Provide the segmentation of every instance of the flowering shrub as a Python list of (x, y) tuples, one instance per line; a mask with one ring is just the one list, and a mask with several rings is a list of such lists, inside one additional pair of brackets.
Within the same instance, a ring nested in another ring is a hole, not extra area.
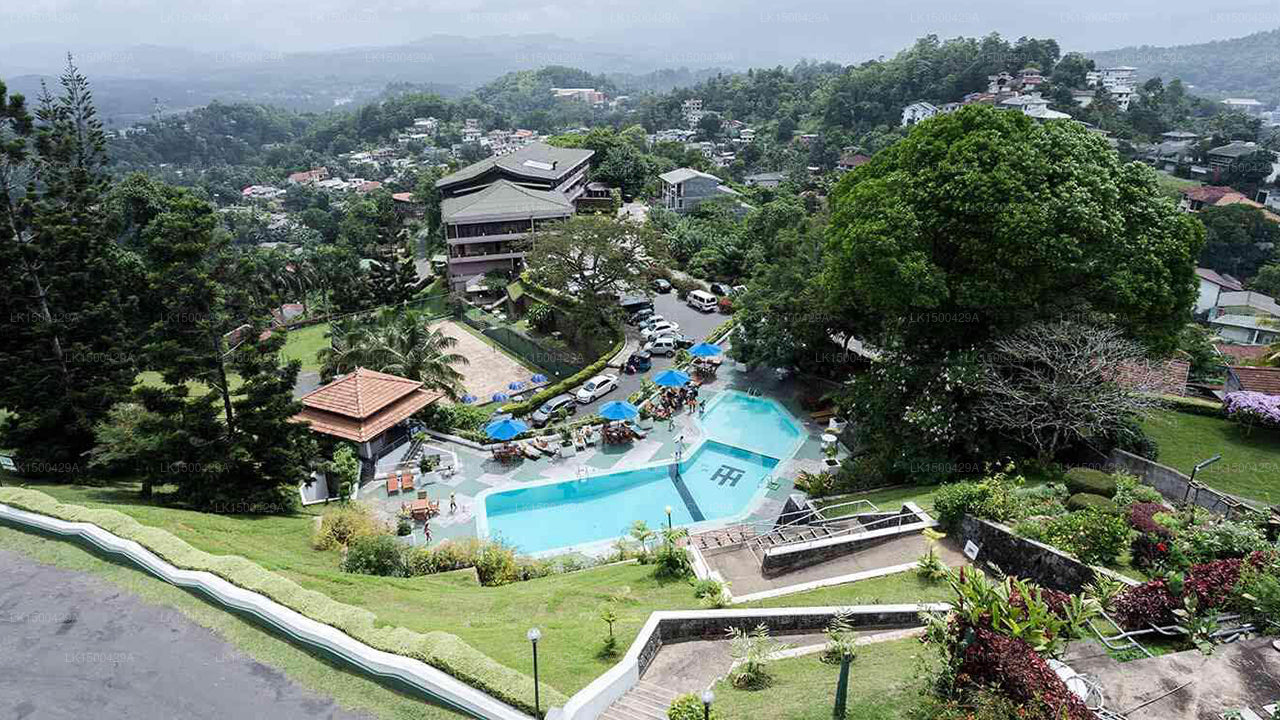
[(1094, 508), (1089, 508), (1052, 519), (1045, 531), (1045, 542), (1074, 555), (1086, 564), (1104, 564), (1114, 561), (1129, 543), (1130, 528), (1123, 515)]
[(964, 650), (957, 674), (957, 680), (983, 686), (998, 687), (1009, 697), (1027, 706), (1039, 709), (1038, 717), (1048, 720), (1094, 720), (1095, 716), (1067, 687), (1042, 658), (1023, 640), (1005, 636), (985, 628), (975, 628), (972, 642)]
[(1002, 522), (1018, 518), (1025, 505), (1016, 491), (1025, 481), (1021, 475), (1011, 475), (1012, 466), (988, 476), (980, 482), (966, 482), (946, 484), (939, 491), (934, 501), (934, 506), (939, 522), (945, 527), (957, 529), (964, 514), (968, 514), (984, 519)]
[(1167, 508), (1158, 503), (1143, 502), (1130, 505), (1128, 513), (1128, 523), (1137, 532), (1131, 544), (1131, 551), (1136, 565), (1143, 568), (1149, 568), (1165, 562), (1168, 558), (1173, 536), (1173, 532), (1155, 520), (1156, 514), (1166, 512)]
[(1246, 425), (1259, 425), (1280, 428), (1280, 396), (1263, 394), (1258, 392), (1241, 391), (1227, 394), (1224, 403), (1224, 410), (1228, 418)]

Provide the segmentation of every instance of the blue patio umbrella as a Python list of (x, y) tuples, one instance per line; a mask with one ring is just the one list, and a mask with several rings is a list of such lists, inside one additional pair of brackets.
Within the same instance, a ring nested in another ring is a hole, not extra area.
[(623, 401), (612, 401), (602, 405), (597, 413), (608, 420), (617, 421), (635, 419), (639, 414), (639, 410), (636, 406), (629, 402)]
[(536, 374), (531, 377), (531, 382), (536, 383), (542, 383), (546, 382), (548, 378), (543, 374)]
[(460, 399), (461, 402), (465, 404), (470, 404), (475, 402), (478, 398), (471, 394), (464, 394)]
[(667, 369), (657, 375), (653, 378), (653, 382), (659, 386), (670, 387), (680, 387), (690, 383), (690, 376), (682, 371), (671, 369)]
[(492, 394), (491, 399), (494, 402), (503, 402), (509, 399), (509, 397), (507, 394), (500, 392)]
[(695, 345), (689, 350), (690, 354), (696, 357), (713, 357), (721, 354), (722, 350), (719, 346), (711, 343), (702, 342)]
[(503, 441), (510, 440), (529, 429), (529, 425), (519, 419), (507, 418), (500, 420), (496, 420), (488, 424), (485, 428), (486, 435), (493, 439)]
[(517, 391), (521, 390), (525, 387), (526, 383), (523, 381), (514, 381), (509, 383), (508, 387), (510, 390)]

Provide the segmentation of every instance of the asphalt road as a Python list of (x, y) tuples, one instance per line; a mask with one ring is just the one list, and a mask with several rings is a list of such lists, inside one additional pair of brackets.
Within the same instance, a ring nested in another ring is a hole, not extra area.
[[(717, 312), (704, 313), (690, 307), (678, 298), (675, 292), (653, 296), (655, 313), (675, 322), (680, 326), (680, 332), (698, 342), (704, 339), (707, 334), (727, 320), (729, 316)], [(615, 400), (624, 400), (641, 387), (641, 378), (650, 377), (671, 366), (673, 359), (661, 356), (653, 357), (653, 366), (651, 370), (642, 374), (629, 375), (611, 368), (606, 370), (607, 373), (617, 373), (619, 378), (619, 389), (612, 391), (597, 401), (584, 405), (579, 405), (579, 414), (595, 412), (601, 404)], [(639, 339), (639, 329), (627, 325), (626, 330), (628, 339)], [(627, 358), (623, 355), (622, 362)]]
[(257, 662), (175, 610), (148, 604), (91, 575), (37, 563), (22, 555), (0, 550), (0, 685), (0, 717), (20, 719), (187, 719), (272, 718), (278, 720), (367, 717), (343, 711), (332, 700), (296, 685), (277, 670)]

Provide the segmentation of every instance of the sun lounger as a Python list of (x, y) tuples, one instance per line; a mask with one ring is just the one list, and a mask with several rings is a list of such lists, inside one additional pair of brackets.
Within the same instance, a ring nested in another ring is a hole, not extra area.
[(414, 479), (412, 473), (404, 473), (402, 476), (402, 481), (401, 483), (402, 491), (408, 492), (414, 490)]
[(558, 454), (555, 448), (544, 438), (538, 438), (530, 441), (531, 445), (537, 450), (548, 456), (554, 456)]
[(835, 416), (836, 411), (833, 407), (829, 409), (821, 410), (810, 413), (811, 419), (815, 421), (825, 421)]
[(523, 453), (526, 458), (533, 459), (541, 459), (542, 454), (534, 448), (523, 442), (517, 444), (519, 450)]
[(400, 477), (398, 473), (393, 473), (386, 479), (386, 487), (388, 494), (400, 491)]

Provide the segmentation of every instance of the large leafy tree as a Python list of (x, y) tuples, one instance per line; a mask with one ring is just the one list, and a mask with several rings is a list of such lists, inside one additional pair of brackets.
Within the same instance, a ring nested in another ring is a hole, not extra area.
[(56, 97), (46, 88), (32, 118), (21, 96), (9, 96), (0, 83), (0, 366), (0, 405), (12, 412), (4, 428), (3, 445), (17, 449), (31, 466), (78, 466), (80, 456), (92, 446), (94, 425), (105, 418), (112, 405), (127, 394), (136, 374), (134, 350), (125, 319), (137, 299), (131, 296), (133, 263), (104, 230), (102, 198), (109, 179), (104, 171), (104, 137), (87, 80), (69, 61)]
[(625, 290), (644, 288), (656, 269), (655, 261), (662, 249), (658, 236), (651, 227), (598, 215), (577, 215), (537, 233), (530, 240), (526, 261), (535, 280), (541, 284), (571, 298), (580, 300), (592, 306), (603, 320), (611, 317), (611, 305), (599, 299)]
[(1199, 259), (1200, 265), (1242, 279), (1253, 278), (1264, 264), (1273, 258), (1273, 248), (1280, 239), (1280, 225), (1268, 217), (1261, 209), (1242, 204), (1235, 204), (1219, 207), (1209, 207), (1197, 214), (1206, 229), (1206, 242)]
[(461, 396), (463, 375), (453, 366), (469, 364), (466, 357), (453, 351), (457, 344), (457, 339), (429, 326), (430, 318), (426, 313), (395, 308), (386, 308), (362, 317), (350, 317), (334, 323), (330, 336), (331, 345), (320, 352), (322, 378), (327, 380), (360, 367), (422, 381), (425, 387), (443, 392), (454, 400)]
[(970, 346), (1035, 321), (1091, 309), (1110, 317), (1126, 334), (1155, 350), (1170, 350), (1195, 298), (1194, 263), (1204, 239), (1200, 224), (1160, 195), (1153, 170), (1138, 164), (1123, 164), (1101, 139), (1070, 121), (1039, 124), (1019, 114), (972, 107), (921, 124), (907, 138), (848, 175), (834, 191), (825, 281), (830, 292), (842, 298), (845, 307), (871, 313), (862, 335), (881, 347), (908, 348), (920, 356)]

